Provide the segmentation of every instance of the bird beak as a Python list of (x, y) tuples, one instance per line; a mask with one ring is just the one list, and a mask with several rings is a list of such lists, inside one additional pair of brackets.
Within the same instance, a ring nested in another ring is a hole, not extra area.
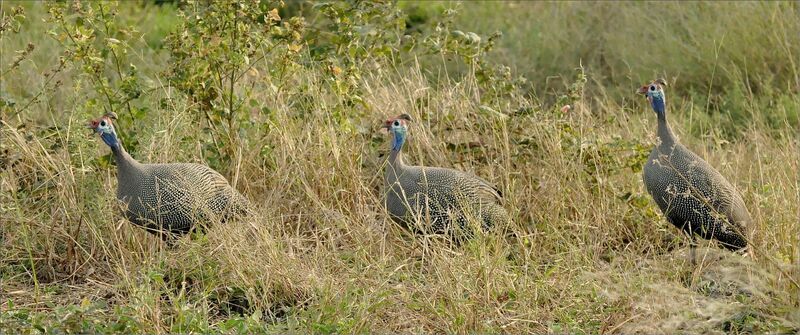
[(390, 120), (386, 120), (383, 125), (382, 125), (380, 129), (386, 129), (387, 131), (391, 129), (391, 125), (393, 121), (392, 119), (388, 119)]
[(649, 88), (649, 85), (645, 85), (641, 87), (638, 89), (637, 94), (647, 95), (646, 94)]

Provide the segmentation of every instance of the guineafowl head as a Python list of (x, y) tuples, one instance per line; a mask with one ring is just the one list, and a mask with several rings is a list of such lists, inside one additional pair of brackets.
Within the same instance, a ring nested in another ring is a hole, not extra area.
[(95, 133), (99, 134), (105, 143), (114, 150), (118, 149), (120, 143), (117, 137), (113, 124), (113, 120), (116, 120), (116, 114), (112, 112), (113, 113), (108, 113), (98, 119), (90, 121), (88, 128), (92, 129)]
[(407, 114), (403, 114), (389, 119), (384, 123), (383, 128), (387, 129), (393, 136), (392, 146), (392, 150), (400, 150), (402, 147), (407, 136), (408, 126), (408, 122), (411, 122), (411, 117)]
[(663, 79), (657, 79), (652, 82), (648, 84), (641, 87), (637, 92), (646, 96), (652, 107), (655, 112), (659, 115), (663, 115), (665, 112), (665, 98), (664, 87), (666, 87), (666, 81)]

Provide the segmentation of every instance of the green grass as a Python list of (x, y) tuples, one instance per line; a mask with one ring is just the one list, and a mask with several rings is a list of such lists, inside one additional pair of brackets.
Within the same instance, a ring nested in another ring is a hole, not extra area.
[[(530, 78), (530, 86), (544, 100), (553, 100), (570, 82), (571, 74), (580, 63), (591, 76), (589, 90), (592, 95), (618, 100), (631, 98), (632, 88), (641, 84), (641, 78), (665, 77), (674, 88), (669, 88), (673, 99), (687, 99), (697, 106), (696, 114), (707, 116), (696, 120), (701, 126), (692, 126), (692, 135), (699, 135), (713, 127), (723, 130), (728, 138), (736, 136), (752, 122), (764, 115), (769, 126), (781, 129), (786, 121), (791, 128), (800, 127), (800, 110), (797, 97), (800, 75), (797, 61), (800, 57), (800, 22), (795, 19), (800, 12), (796, 2), (729, 2), (657, 3), (515, 2), (476, 2), (461, 4), (457, 24), (461, 29), (487, 35), (497, 30), (504, 34), (491, 58), (498, 62), (511, 65), (516, 71)], [(456, 5), (451, 2), (403, 2), (404, 7), (433, 17), (439, 8)]]
[[(119, 126), (136, 159), (145, 162), (209, 162), (259, 207), (254, 218), (211, 228), (205, 235), (181, 239), (173, 248), (124, 220), (115, 199), (116, 172), (104, 144), (88, 134), (83, 123), (106, 112), (106, 102), (78, 61), (47, 81), (65, 48), (46, 33), (59, 25), (48, 22), (45, 3), (2, 3), (2, 13), (19, 4), (26, 9), (21, 32), (1, 35), (0, 72), (5, 74), (17, 53), (30, 42), (36, 49), (0, 81), (0, 97), (16, 104), (0, 108), (0, 333), (84, 332), (308, 332), (331, 333), (399, 332), (504, 333), (541, 332), (793, 333), (800, 330), (800, 262), (798, 113), (798, 6), (793, 3), (462, 3), (452, 28), (485, 36), (498, 29), (505, 35), (485, 58), (493, 65), (508, 64), (529, 83), (506, 94), (497, 93), (456, 57), (412, 53), (390, 66), (372, 66), (368, 55), (352, 83), (332, 80), (332, 64), (346, 69), (346, 52), (330, 63), (302, 60), (282, 77), (278, 58), (254, 62), (235, 92), (247, 98), (232, 155), (226, 159), (210, 139), (225, 139), (227, 124), (208, 125), (193, 102), (166, 80), (172, 60), (163, 37), (183, 23), (176, 6), (121, 2), (118, 22), (136, 27), (125, 61), (135, 65), (146, 92), (131, 101), (135, 115), (122, 108)], [(670, 120), (683, 143), (711, 163), (739, 189), (754, 218), (751, 256), (743, 257), (703, 243), (698, 268), (689, 265), (687, 240), (661, 216), (641, 183), (641, 166), (654, 141), (655, 116), (633, 90), (656, 76), (667, 76)], [(383, 119), (402, 113), (413, 116), (406, 156), (412, 163), (468, 170), (498, 185), (514, 224), (456, 247), (432, 237), (414, 236), (390, 220), (381, 200), (387, 135), (377, 130)], [(453, 3), (401, 3), (400, 8), (414, 15), (423, 36)], [(105, 70), (111, 87), (120, 86), (112, 66)], [(575, 72), (582, 64), (589, 79), (584, 88)], [(325, 20), (309, 14), (309, 25), (323, 27)], [(560, 102), (573, 104), (571, 112), (559, 113)], [(321, 32), (313, 43), (329, 42)]]
[[(793, 19), (800, 9), (794, 3), (784, 2), (761, 3), (755, 2), (723, 3), (706, 2), (657, 4), (645, 2), (633, 3), (583, 3), (577, 2), (545, 3), (506, 2), (502, 3), (482, 2), (463, 6), (457, 21), (464, 29), (483, 33), (498, 30), (504, 33), (497, 56), (498, 60), (513, 65), (531, 78), (547, 78), (551, 76), (568, 74), (580, 62), (603, 84), (614, 83), (613, 92), (627, 94), (631, 91), (615, 86), (636, 86), (640, 77), (663, 76), (675, 82), (678, 92), (696, 91), (705, 93), (709, 88), (719, 93), (738, 87), (735, 83), (747, 80), (754, 94), (763, 94), (764, 85), (786, 89), (785, 83), (798, 83), (797, 63), (800, 50), (800, 23)], [(533, 86), (543, 89), (558, 89), (557, 83), (533, 80)]]

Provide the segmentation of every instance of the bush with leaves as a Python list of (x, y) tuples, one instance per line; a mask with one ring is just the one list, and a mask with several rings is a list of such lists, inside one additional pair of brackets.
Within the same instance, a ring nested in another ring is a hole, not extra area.
[[(302, 18), (294, 17), (284, 21), (277, 10), (283, 5), (282, 1), (247, 2), (228, 0), (211, 2), (199, 1), (187, 1), (179, 15), (181, 25), (169, 36), (167, 46), (171, 55), (170, 66), (166, 73), (170, 83), (187, 97), (189, 107), (196, 121), (202, 123), (207, 131), (203, 137), (212, 139), (205, 148), (211, 165), (216, 168), (233, 158), (240, 140), (240, 129), (250, 124), (243, 105), (248, 102), (255, 81), (273, 78), (278, 82), (297, 66), (298, 54), (302, 49), (301, 39), (305, 24)], [(270, 73), (260, 74), (258, 68), (268, 68)]]

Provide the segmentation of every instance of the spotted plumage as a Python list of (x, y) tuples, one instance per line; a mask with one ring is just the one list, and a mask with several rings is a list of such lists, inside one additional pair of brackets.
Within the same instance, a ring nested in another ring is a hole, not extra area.
[(664, 88), (667, 84), (660, 79), (640, 88), (639, 93), (645, 95), (658, 117), (657, 135), (659, 142), (652, 151), (643, 170), (643, 178), (645, 186), (669, 222), (690, 235), (718, 241), (724, 247), (731, 250), (740, 250), (747, 247), (746, 229), (752, 220), (743, 200), (733, 186), (716, 170), (700, 157), (681, 144), (673, 134), (666, 118)]
[(394, 220), (424, 232), (437, 233), (453, 232), (454, 228), (463, 229), (467, 234), (471, 231), (467, 225), (470, 222), (479, 222), (484, 231), (494, 225), (506, 223), (510, 220), (505, 210), (501, 205), (501, 193), (484, 179), (456, 170), (436, 167), (412, 166), (405, 164), (401, 150), (407, 136), (408, 122), (412, 120), (406, 113), (387, 121), (384, 126), (392, 135), (392, 147), (385, 172), (385, 183), (386, 187), (385, 204), (389, 213)]
[(184, 234), (199, 226), (230, 219), (234, 214), (245, 214), (249, 207), (249, 201), (233, 188), (222, 175), (207, 166), (190, 163), (146, 164), (139, 163), (128, 154), (118, 140), (113, 124), (113, 116), (107, 115), (91, 122), (90, 128), (94, 129), (112, 150), (117, 167), (117, 198), (125, 205), (125, 217), (133, 223), (164, 237), (174, 234)]

